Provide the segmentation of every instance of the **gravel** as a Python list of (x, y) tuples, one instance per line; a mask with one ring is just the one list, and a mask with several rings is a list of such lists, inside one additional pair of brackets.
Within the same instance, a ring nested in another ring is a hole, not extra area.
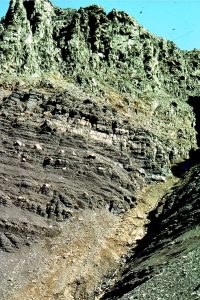
[(195, 300), (200, 299), (200, 247), (198, 247), (185, 255), (185, 254), (175, 259), (163, 267), (156, 275), (146, 282), (137, 287), (132, 291), (128, 294), (120, 299), (127, 300), (131, 300), (135, 299), (144, 300), (169, 300), (173, 299), (180, 300)]

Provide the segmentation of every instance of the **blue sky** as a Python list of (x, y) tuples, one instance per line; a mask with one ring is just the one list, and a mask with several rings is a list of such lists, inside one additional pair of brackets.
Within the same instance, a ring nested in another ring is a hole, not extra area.
[[(75, 8), (84, 7), (93, 4), (97, 4), (104, 7), (107, 12), (114, 8), (125, 11), (136, 19), (140, 24), (153, 33), (159, 36), (166, 38), (175, 42), (177, 46), (181, 48), (181, 49), (190, 50), (195, 48), (200, 49), (200, 0), (121, 0), (81, 0), (83, 1), (75, 0), (52, 0), (51, 2), (56, 5), (63, 8)], [(5, 15), (8, 6), (9, 0), (1, 0), (0, 5), (0, 17)]]

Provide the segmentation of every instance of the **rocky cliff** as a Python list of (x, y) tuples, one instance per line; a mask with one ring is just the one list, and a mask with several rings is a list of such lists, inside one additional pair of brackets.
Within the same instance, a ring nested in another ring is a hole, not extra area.
[(0, 26), (0, 45), (1, 55), (0, 59), (1, 69), (1, 74), (24, 74), (36, 76), (46, 72), (58, 73), (64, 76), (72, 76), (74, 80), (82, 85), (91, 87), (99, 93), (103, 92), (105, 85), (110, 85), (122, 93), (137, 93), (162, 90), (175, 96), (196, 95), (199, 90), (199, 50), (189, 52), (180, 50), (171, 42), (151, 34), (125, 13), (114, 10), (107, 15), (102, 8), (96, 5), (76, 10), (67, 9), (62, 10), (55, 7), (47, 0), (28, 1), (24, 0), (12, 0), (6, 17), (2, 19)]
[[(181, 51), (173, 43), (151, 34), (125, 13), (114, 10), (107, 15), (101, 7), (95, 5), (77, 10), (68, 9), (62, 10), (54, 6), (48, 0), (12, 0), (6, 15), (0, 22), (0, 123), (1, 133), (0, 150), (1, 154), (0, 195), (0, 238), (1, 276), (0, 299), (14, 299), (42, 299), (136, 299), (148, 291), (148, 299), (157, 299), (158, 295), (163, 299), (171, 299), (172, 294), (164, 271), (163, 279), (168, 285), (160, 285), (161, 294), (156, 293), (152, 286), (156, 281), (156, 274), (168, 267), (166, 274), (173, 273), (174, 265), (180, 266), (182, 251), (186, 257), (185, 267), (191, 255), (192, 265), (198, 264), (198, 249), (199, 221), (199, 131), (199, 51)], [(183, 290), (184, 299), (198, 298), (197, 277), (198, 265), (187, 291)], [(172, 259), (175, 252), (178, 261)], [(184, 176), (177, 185), (178, 178)], [(189, 265), (187, 274), (192, 271)], [(148, 285), (141, 285), (146, 280)]]

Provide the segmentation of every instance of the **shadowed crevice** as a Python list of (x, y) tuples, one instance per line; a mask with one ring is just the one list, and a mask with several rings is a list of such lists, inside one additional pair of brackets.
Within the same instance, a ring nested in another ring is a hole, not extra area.
[(198, 96), (190, 96), (188, 100), (188, 104), (193, 108), (194, 115), (195, 113), (196, 121), (195, 127), (197, 134), (197, 144), (199, 148), (200, 146), (200, 97)]
[(200, 150), (199, 148), (195, 150), (194, 149), (190, 150), (189, 157), (189, 158), (173, 166), (172, 166), (171, 170), (174, 176), (178, 177), (182, 177), (187, 171), (191, 169), (191, 167), (195, 166), (196, 164), (200, 163)]

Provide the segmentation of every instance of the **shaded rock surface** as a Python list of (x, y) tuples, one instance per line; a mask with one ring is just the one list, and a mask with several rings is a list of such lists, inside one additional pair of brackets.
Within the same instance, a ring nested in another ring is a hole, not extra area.
[(129, 255), (126, 262), (126, 267), (121, 274), (121, 278), (110, 292), (101, 298), (103, 299), (156, 299), (160, 297), (163, 299), (171, 299), (172, 295), (177, 299), (199, 299), (198, 275), (200, 268), (200, 264), (199, 249), (200, 245), (199, 236), (200, 232), (199, 227), (199, 218), (200, 208), (199, 199), (200, 195), (199, 191), (200, 185), (200, 166), (198, 165), (189, 172), (184, 177), (178, 185), (173, 187), (164, 198), (162, 198), (156, 210), (149, 214), (150, 221), (147, 234), (139, 243), (135, 251), (134, 255)]

